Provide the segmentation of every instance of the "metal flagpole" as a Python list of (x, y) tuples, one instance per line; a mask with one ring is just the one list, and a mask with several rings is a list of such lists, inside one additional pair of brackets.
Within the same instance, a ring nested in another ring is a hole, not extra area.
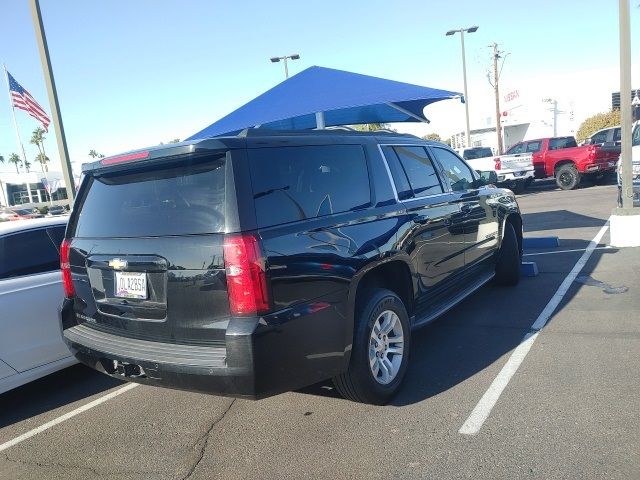
[(67, 193), (68, 201), (72, 203), (75, 197), (75, 184), (65, 136), (63, 124), (58, 101), (55, 83), (52, 70), (40, 8), (38, 0), (30, 0), (29, 3), (31, 8), (32, 18), (42, 65), (52, 116), (52, 123), (55, 127), (56, 136), (60, 161)]
[[(25, 170), (26, 172), (26, 164), (27, 160), (23, 145), (21, 139), (17, 125), (15, 114), (15, 110), (12, 99), (11, 94), (8, 77), (8, 73), (5, 65), (3, 63), (3, 67), (5, 72), (5, 76), (8, 92), (10, 104), (18, 145), (22, 152), (23, 159)], [(29, 200), (30, 203), (33, 203), (33, 200), (31, 190), (28, 177), (26, 183)]]

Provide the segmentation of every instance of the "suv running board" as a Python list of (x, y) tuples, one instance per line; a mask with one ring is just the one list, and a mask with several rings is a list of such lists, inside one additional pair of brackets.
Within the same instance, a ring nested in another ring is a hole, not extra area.
[(445, 313), (490, 281), (495, 276), (495, 272), (489, 272), (484, 274), (468, 286), (462, 290), (451, 299), (447, 301), (436, 305), (424, 316), (417, 318), (412, 316), (412, 330), (420, 328), (430, 323)]

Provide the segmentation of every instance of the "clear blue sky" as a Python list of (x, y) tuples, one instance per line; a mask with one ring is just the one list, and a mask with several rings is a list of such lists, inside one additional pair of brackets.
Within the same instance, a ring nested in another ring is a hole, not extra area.
[[(284, 79), (283, 65), (269, 63), (270, 56), (299, 53), (302, 59), (289, 64), (291, 75), (314, 64), (451, 90), (462, 91), (459, 38), (443, 35), (448, 29), (480, 25), (478, 32), (466, 37), (469, 84), (486, 82), (485, 72), (490, 60), (488, 45), (494, 41), (511, 54), (503, 75), (545, 71), (570, 72), (587, 67), (610, 67), (618, 64), (617, 2), (609, 0), (513, 2), (505, 0), (471, 1), (315, 1), (228, 2), (199, 0), (116, 0), (104, 1), (40, 0), (69, 148), (74, 162), (85, 162), (90, 148), (109, 154), (190, 135)], [(27, 0), (3, 0), (0, 4), (0, 61), (46, 110), (50, 111)], [(17, 149), (4, 79), (0, 88), (0, 154), (6, 158)], [(37, 123), (23, 112), (16, 111), (28, 158), (38, 153), (27, 141)], [(57, 159), (56, 140), (51, 130), (45, 146), (50, 157)], [(637, 25), (640, 12), (632, 1), (632, 32)], [(0, 171), (11, 171), (12, 166), (0, 164)], [(438, 119), (432, 119), (436, 132)]]

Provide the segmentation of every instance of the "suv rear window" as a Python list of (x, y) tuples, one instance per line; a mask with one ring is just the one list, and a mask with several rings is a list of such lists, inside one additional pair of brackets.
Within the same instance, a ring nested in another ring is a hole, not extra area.
[(87, 192), (80, 206), (75, 232), (77, 237), (128, 237), (196, 234), (223, 232), (225, 227), (225, 164), (224, 155), (204, 160), (183, 161), (179, 164), (150, 167), (142, 171), (109, 173), (101, 176), (88, 178)]
[(333, 145), (324, 146), (275, 147), (249, 150), (251, 175), (257, 221), (259, 227), (266, 227), (311, 218), (365, 208), (371, 204), (369, 178), (366, 160), (362, 146), (358, 145)]

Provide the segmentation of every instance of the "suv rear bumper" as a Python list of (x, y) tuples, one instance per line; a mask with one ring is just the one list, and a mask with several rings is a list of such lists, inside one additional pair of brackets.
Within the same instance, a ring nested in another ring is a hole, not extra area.
[[(337, 318), (336, 311), (332, 308), (304, 312), (297, 308), (288, 309), (268, 317), (229, 318), (224, 344), (211, 346), (189, 345), (135, 339), (107, 332), (86, 321), (79, 324), (73, 311), (73, 300), (65, 299), (60, 312), (64, 340), (76, 358), (85, 365), (118, 379), (169, 388), (242, 398), (259, 399), (303, 387), (331, 377), (343, 371), (349, 357), (347, 348), (337, 352), (327, 344), (318, 343), (318, 335), (304, 335), (311, 324), (326, 325), (328, 317)], [(333, 351), (321, 353), (329, 348)]]

